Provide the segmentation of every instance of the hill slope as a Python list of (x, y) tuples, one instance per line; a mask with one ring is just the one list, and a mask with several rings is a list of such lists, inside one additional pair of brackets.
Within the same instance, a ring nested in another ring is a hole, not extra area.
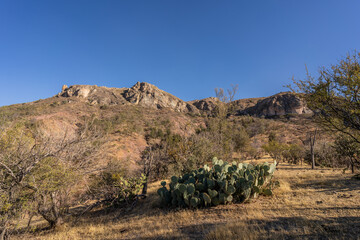
[[(104, 138), (107, 143), (102, 149), (103, 154), (98, 164), (104, 164), (112, 158), (126, 163), (127, 168), (137, 170), (137, 162), (140, 158), (142, 152), (148, 144), (146, 137), (148, 131), (155, 128), (164, 131), (168, 129), (173, 132), (184, 136), (188, 136), (195, 133), (197, 129), (205, 127), (206, 120), (216, 111), (216, 107), (219, 102), (217, 98), (210, 98), (186, 102), (162, 90), (151, 84), (138, 82), (132, 88), (113, 88), (85, 85), (64, 86), (59, 94), (53, 97), (33, 102), (2, 107), (0, 109), (0, 117), (3, 123), (13, 123), (22, 121), (39, 126), (44, 135), (61, 138), (65, 133), (69, 136), (74, 135), (78, 128), (84, 125), (88, 121), (93, 121), (97, 128), (104, 132)], [(286, 142), (297, 142), (305, 133), (303, 121), (310, 121), (308, 116), (300, 117), (302, 113), (308, 113), (306, 106), (299, 96), (291, 93), (282, 93), (266, 98), (242, 99), (227, 104), (234, 104), (233, 116), (228, 119), (242, 126), (248, 120), (248, 133), (257, 147), (266, 142), (268, 134), (272, 131), (278, 132), (278, 137)], [(300, 116), (290, 121), (280, 120), (250, 120), (242, 117), (242, 115), (273, 117), (278, 117), (291, 113)]]

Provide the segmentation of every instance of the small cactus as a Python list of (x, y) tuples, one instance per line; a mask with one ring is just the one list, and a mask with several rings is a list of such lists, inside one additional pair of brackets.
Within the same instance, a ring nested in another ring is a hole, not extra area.
[(179, 184), (178, 188), (181, 193), (183, 194), (187, 189), (186, 185), (184, 184)]
[(202, 196), (205, 203), (205, 205), (210, 205), (211, 203), (211, 197), (206, 193), (202, 193)]
[(171, 177), (171, 182), (174, 183), (178, 183), (178, 177), (174, 176)]
[(190, 183), (191, 184), (188, 184), (187, 188), (187, 192), (190, 194), (194, 194), (195, 192), (195, 188), (194, 184)]
[(194, 208), (197, 207), (200, 201), (200, 199), (196, 197), (192, 197), (190, 201), (191, 208), (192, 207)]

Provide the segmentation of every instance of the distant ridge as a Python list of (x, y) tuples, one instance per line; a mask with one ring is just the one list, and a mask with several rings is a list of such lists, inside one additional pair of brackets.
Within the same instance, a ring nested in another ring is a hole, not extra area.
[[(169, 109), (178, 112), (200, 114), (210, 114), (214, 111), (219, 100), (213, 97), (186, 102), (175, 96), (160, 89), (154, 85), (144, 82), (138, 82), (130, 88), (115, 88), (99, 87), (95, 85), (74, 85), (69, 87), (63, 86), (62, 90), (56, 97), (74, 97), (83, 99), (92, 105), (100, 104), (101, 105), (111, 105), (128, 104), (141, 105), (147, 107), (159, 109)], [(251, 98), (235, 100), (232, 103), (234, 107), (232, 114), (237, 115), (248, 115), (260, 117), (269, 117), (280, 116), (290, 114), (308, 114), (312, 111), (307, 107), (302, 95), (290, 92), (282, 92), (269, 97)]]

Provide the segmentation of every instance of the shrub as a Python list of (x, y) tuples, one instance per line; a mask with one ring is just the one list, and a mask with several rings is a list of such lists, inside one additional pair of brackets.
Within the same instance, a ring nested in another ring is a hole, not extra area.
[(214, 166), (211, 168), (206, 165), (202, 168), (190, 172), (180, 177), (175, 176), (171, 177), (171, 182), (168, 189), (164, 180), (161, 184), (162, 186), (158, 191), (163, 205), (177, 207), (191, 207), (193, 208), (205, 206), (215, 206), (221, 204), (226, 204), (232, 202), (243, 202), (247, 201), (252, 197), (256, 198), (258, 194), (272, 195), (272, 191), (271, 180), (276, 167), (276, 162), (272, 164), (265, 163), (254, 166), (250, 164), (233, 162), (232, 164), (214, 158), (212, 162)]
[(102, 200), (103, 203), (107, 203), (112, 206), (117, 207), (133, 203), (137, 198), (142, 189), (145, 182), (146, 182), (146, 178), (143, 174), (139, 177), (125, 177), (122, 171), (116, 171), (116, 169), (111, 169), (111, 167), (115, 167), (111, 163), (106, 169), (97, 175), (92, 175), (88, 193), (89, 197), (95, 199)]

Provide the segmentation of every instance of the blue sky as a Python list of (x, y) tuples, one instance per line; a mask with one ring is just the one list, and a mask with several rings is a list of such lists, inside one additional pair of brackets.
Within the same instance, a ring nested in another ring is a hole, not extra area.
[(328, 66), (335, 63), (349, 52), (355, 49), (360, 50), (360, 1), (354, 0), (333, 1), (329, 0), (271, 0), (244, 1), (180, 0), (131, 0), (125, 1), (61, 0), (0, 0), (0, 106), (31, 101), (52, 96), (60, 91), (62, 85), (85, 84), (114, 87), (130, 87), (138, 81), (148, 82), (187, 101), (213, 96), (215, 87), (229, 88), (231, 84), (239, 84), (239, 90), (236, 98), (268, 96), (287, 89), (282, 86), (289, 83), (292, 77), (304, 78), (306, 64), (310, 72), (315, 73), (320, 66)]

